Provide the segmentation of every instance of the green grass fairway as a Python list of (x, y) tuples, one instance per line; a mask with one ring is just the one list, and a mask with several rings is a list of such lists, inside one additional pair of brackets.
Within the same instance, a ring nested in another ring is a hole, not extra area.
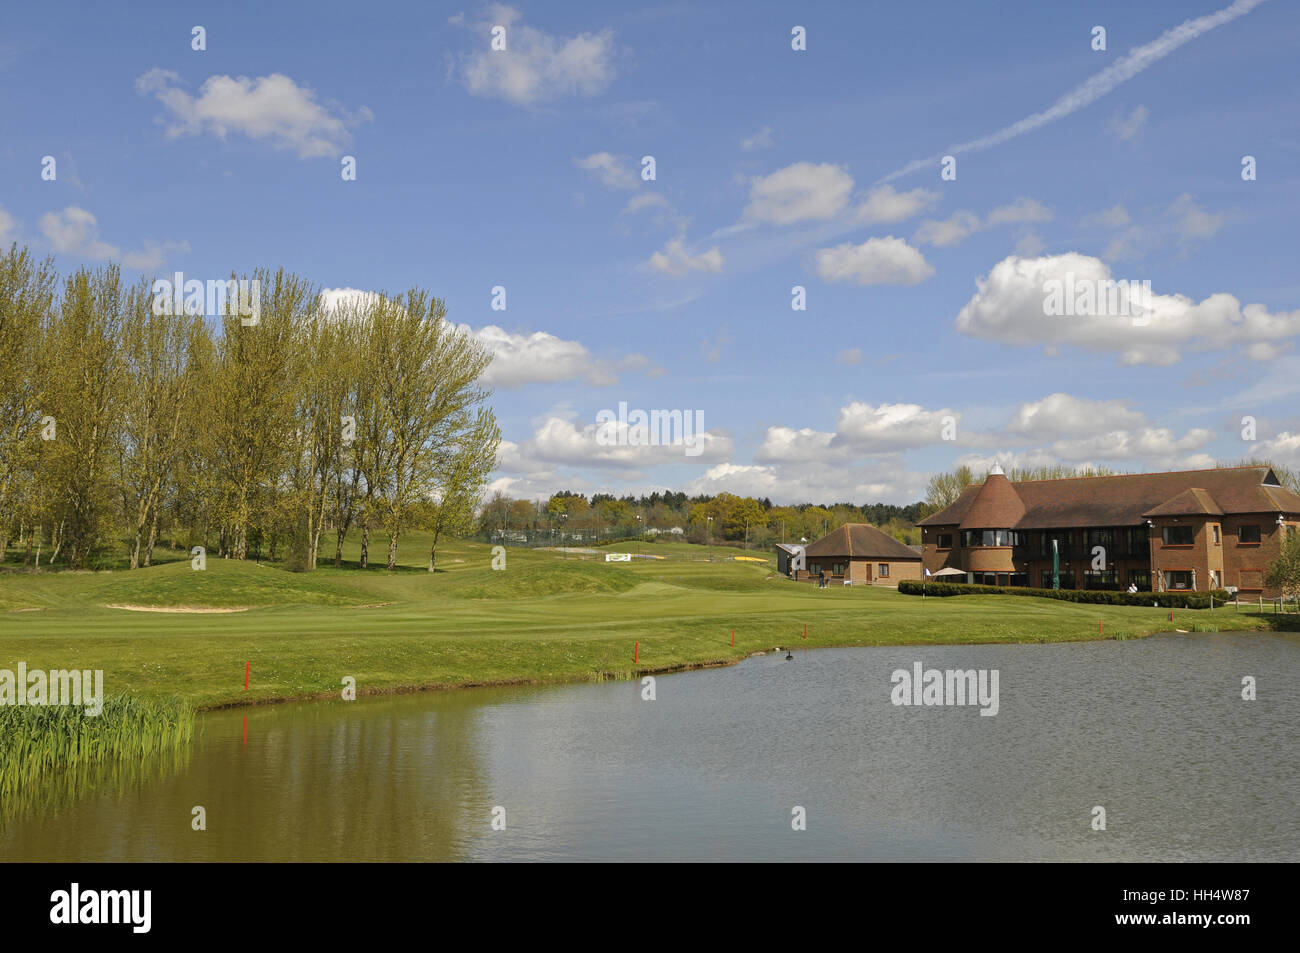
[[(136, 571), (0, 573), (0, 667), (104, 669), (106, 692), (178, 698), (198, 708), (315, 696), (338, 696), (344, 676), (355, 676), (359, 693), (497, 683), (628, 678), (639, 672), (729, 662), (774, 646), (818, 647), (855, 645), (1070, 641), (1107, 637), (1136, 637), (1176, 628), (1259, 629), (1272, 625), (1275, 618), (1245, 611), (1175, 611), (1172, 625), (1166, 609), (1083, 605), (1021, 597), (983, 596), (921, 599), (878, 588), (819, 589), (775, 577), (773, 563), (735, 561), (734, 555), (767, 555), (714, 545), (710, 562), (703, 547), (669, 543), (612, 544), (605, 549), (666, 557), (625, 563), (532, 550), (508, 549), (506, 570), (491, 570), (491, 546), (457, 541), (440, 548), (437, 574), (424, 571), (428, 541), (417, 535), (402, 539), (398, 571), (358, 570), (355, 533), (345, 567), (295, 575), (271, 566), (209, 558), (205, 572), (192, 571), (187, 559)], [(250, 690), (244, 690), (245, 662), (251, 662)], [(379, 539), (371, 552), (382, 558), (386, 545)]]

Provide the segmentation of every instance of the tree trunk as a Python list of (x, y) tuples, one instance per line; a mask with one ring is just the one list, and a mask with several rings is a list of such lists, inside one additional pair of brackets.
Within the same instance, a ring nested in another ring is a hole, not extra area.
[(151, 526), (144, 558), (144, 566), (148, 567), (152, 565), (152, 556), (158, 536), (158, 519), (156, 511), (151, 521)]
[(369, 565), (369, 540), (370, 532), (367, 520), (362, 527), (362, 537), (360, 559), (360, 568), (367, 569)]
[(397, 548), (398, 534), (397, 530), (390, 533), (388, 549), (387, 570), (391, 572), (395, 570), (395, 563)]

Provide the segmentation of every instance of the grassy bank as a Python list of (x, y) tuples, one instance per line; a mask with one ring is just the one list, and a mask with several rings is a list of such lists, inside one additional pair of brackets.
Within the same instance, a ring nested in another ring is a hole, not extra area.
[[(1254, 629), (1270, 627), (1273, 619), (1252, 612), (1175, 610), (1172, 624), (1164, 608), (1084, 605), (993, 595), (924, 600), (877, 588), (818, 589), (775, 577), (771, 563), (736, 561), (734, 555), (767, 555), (714, 546), (714, 562), (703, 561), (703, 547), (655, 543), (615, 547), (665, 558), (627, 563), (510, 549), (505, 571), (492, 571), (490, 546), (460, 542), (439, 553), (439, 573), (424, 571), (422, 540), (412, 537), (401, 550), (409, 561), (396, 571), (323, 568), (314, 574), (291, 574), (270, 566), (210, 559), (203, 573), (180, 561), (135, 572), (0, 574), (0, 666), (103, 668), (108, 691), (155, 699), (174, 697), (196, 709), (296, 698), (339, 697), (344, 677), (355, 677), (359, 694), (416, 688), (631, 677), (637, 672), (730, 662), (775, 645), (829, 646), (1062, 641), (1141, 636), (1173, 628)], [(248, 691), (244, 688), (246, 662), (251, 664)]]

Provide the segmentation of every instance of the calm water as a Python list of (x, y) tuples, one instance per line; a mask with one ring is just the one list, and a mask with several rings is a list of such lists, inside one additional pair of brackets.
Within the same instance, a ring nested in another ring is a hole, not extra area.
[[(8, 860), (813, 860), (1299, 860), (1297, 713), (1300, 709), (1300, 638), (1292, 634), (1166, 635), (1141, 641), (1043, 645), (796, 650), (794, 662), (772, 654), (732, 668), (660, 676), (655, 701), (643, 701), (636, 683), (416, 694), (383, 700), (280, 706), (206, 716), (204, 732), (185, 765), (82, 800), (57, 814), (16, 823), (0, 836), (0, 858)], [(982, 668), (1000, 671), (1000, 712), (983, 718), (976, 707), (894, 707), (889, 674), (918, 660), (928, 668)], [(1244, 674), (1258, 678), (1258, 701), (1239, 699)], [(1094, 804), (1107, 810), (1107, 831), (1089, 829)], [(207, 831), (190, 830), (194, 805), (207, 808)], [(807, 830), (791, 830), (791, 808), (806, 808)], [(505, 807), (506, 831), (491, 830), (491, 811)]]

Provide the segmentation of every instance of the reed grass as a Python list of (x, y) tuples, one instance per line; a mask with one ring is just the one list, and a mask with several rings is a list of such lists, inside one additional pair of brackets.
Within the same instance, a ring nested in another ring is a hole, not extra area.
[(0, 825), (36, 806), (65, 803), (96, 787), (102, 780), (134, 778), (158, 768), (187, 750), (197, 728), (194, 709), (178, 699), (146, 698), (123, 694), (105, 698), (102, 713), (92, 718), (79, 706), (0, 706)]

